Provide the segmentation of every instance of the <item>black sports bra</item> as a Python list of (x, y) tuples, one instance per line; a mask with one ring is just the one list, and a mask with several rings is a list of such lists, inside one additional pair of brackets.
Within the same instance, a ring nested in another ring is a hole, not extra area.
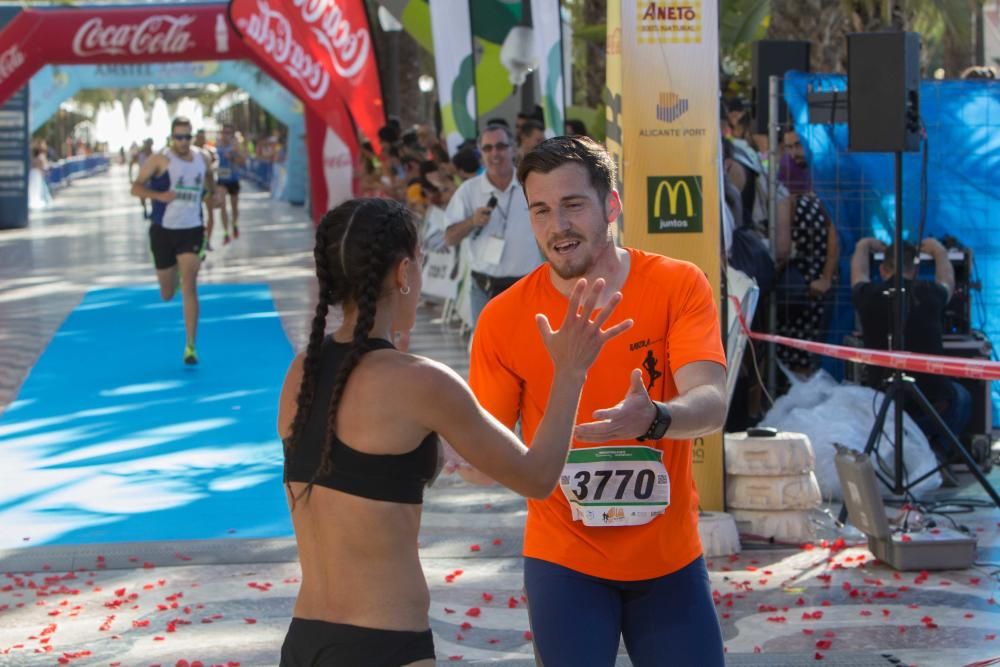
[[(352, 448), (334, 435), (332, 446), (332, 473), (315, 477), (314, 484), (364, 498), (407, 504), (422, 504), (423, 490), (435, 477), (439, 467), (439, 450), (437, 433), (432, 432), (414, 449), (402, 455), (378, 455), (365, 453)], [(337, 372), (349, 349), (349, 344), (336, 342), (328, 336), (322, 345), (319, 372), (313, 403), (302, 437), (291, 457), (287, 455), (287, 439), (284, 471), (286, 481), (308, 483), (318, 468), (327, 429), (327, 409), (332, 395), (333, 385)], [(371, 338), (365, 351), (393, 348), (391, 343), (383, 339)]]

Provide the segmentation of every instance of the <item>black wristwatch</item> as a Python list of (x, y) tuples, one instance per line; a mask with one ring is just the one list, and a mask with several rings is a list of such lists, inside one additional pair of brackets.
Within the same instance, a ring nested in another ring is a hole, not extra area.
[(636, 438), (637, 441), (656, 440), (662, 439), (672, 423), (672, 417), (666, 404), (658, 401), (652, 401), (656, 410), (656, 414), (646, 433)]

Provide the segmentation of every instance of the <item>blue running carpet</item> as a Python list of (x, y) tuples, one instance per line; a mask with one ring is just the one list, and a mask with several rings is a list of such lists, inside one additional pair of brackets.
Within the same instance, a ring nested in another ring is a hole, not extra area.
[(185, 339), (180, 294), (164, 304), (155, 286), (91, 290), (59, 329), (26, 380), (17, 399), (0, 417), (0, 548), (53, 544), (289, 536), (291, 527), (282, 487), (282, 448), (276, 433), (277, 403), (284, 374), (293, 354), (266, 284), (200, 286), (201, 315), (197, 347), (201, 364), (187, 367), (182, 362)]

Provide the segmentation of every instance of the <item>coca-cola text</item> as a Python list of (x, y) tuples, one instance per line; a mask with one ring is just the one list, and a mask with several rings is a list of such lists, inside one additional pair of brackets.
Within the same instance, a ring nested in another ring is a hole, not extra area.
[(25, 55), (19, 50), (19, 45), (15, 44), (2, 54), (0, 54), (0, 82), (6, 80), (19, 67), (25, 62)]
[(195, 17), (191, 15), (155, 15), (144, 19), (140, 24), (106, 25), (100, 17), (95, 17), (88, 20), (79, 28), (72, 42), (73, 53), (81, 57), (90, 57), (103, 54), (112, 55), (158, 55), (181, 54), (196, 45), (186, 28), (194, 22)]
[(329, 88), (330, 79), (328, 71), (318, 62), (295, 40), (289, 20), (280, 12), (272, 10), (266, 1), (258, 0), (257, 11), (246, 20), (238, 20), (247, 37), (259, 44), (290, 76), (299, 81), (308, 97), (314, 100), (319, 100), (324, 98)]

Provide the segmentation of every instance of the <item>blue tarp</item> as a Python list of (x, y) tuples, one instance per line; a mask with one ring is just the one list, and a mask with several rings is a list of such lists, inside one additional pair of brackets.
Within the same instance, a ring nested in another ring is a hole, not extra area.
[[(976, 276), (983, 288), (972, 293), (972, 327), (983, 331), (995, 345), (1000, 344), (1000, 122), (1000, 81), (983, 80), (923, 81), (920, 91), (920, 113), (927, 132), (928, 168), (927, 210), (924, 237), (951, 235), (974, 251)], [(854, 314), (850, 299), (849, 262), (858, 238), (873, 235), (890, 242), (895, 229), (894, 156), (888, 153), (849, 153), (847, 124), (809, 124), (808, 91), (846, 91), (845, 76), (791, 72), (785, 78), (785, 95), (793, 121), (802, 141), (813, 176), (813, 187), (836, 224), (841, 240), (840, 283), (827, 341), (840, 344), (843, 334), (854, 329)], [(920, 197), (921, 153), (904, 153), (903, 236), (907, 240), (916, 242), (920, 223)], [(1000, 416), (1000, 398), (994, 382), (993, 397), (994, 426)]]

